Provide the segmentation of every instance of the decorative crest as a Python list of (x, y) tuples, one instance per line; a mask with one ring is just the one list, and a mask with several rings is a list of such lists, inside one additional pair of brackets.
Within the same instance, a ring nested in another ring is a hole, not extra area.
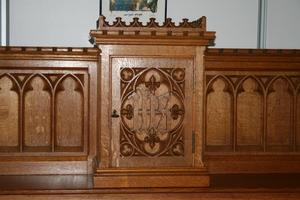
[(127, 24), (119, 17), (110, 25), (104, 16), (100, 16), (98, 22), (98, 29), (90, 32), (91, 37), (95, 44), (132, 44), (165, 45), (175, 45), (204, 46), (213, 44), (215, 37), (215, 32), (210, 32), (206, 31), (206, 17), (202, 17), (195, 21), (189, 22), (189, 19), (184, 19), (177, 25), (169, 18), (161, 25), (157, 22), (155, 18), (151, 18), (145, 25), (139, 21), (139, 18), (134, 18), (131, 23)]
[(183, 19), (182, 22), (181, 21), (177, 27), (171, 18), (167, 18), (165, 22), (161, 25), (159, 25), (158, 21), (157, 23), (155, 18), (150, 18), (150, 21), (145, 25), (143, 25), (143, 23), (139, 21), (139, 18), (133, 18), (133, 20), (128, 26), (124, 21), (123, 22), (121, 17), (116, 17), (116, 22), (115, 20), (111, 26), (108, 21), (104, 21), (107, 19), (106, 18), (105, 16), (100, 16), (98, 22), (98, 28), (99, 30), (103, 30), (115, 28), (123, 28), (121, 29), (128, 28), (151, 28), (149, 29), (157, 28), (161, 28), (159, 29), (166, 28), (164, 29), (173, 28), (178, 28), (176, 29), (184, 28), (188, 28), (193, 30), (196, 29), (204, 31), (206, 30), (206, 17), (204, 16), (199, 19), (195, 21), (189, 22), (189, 20), (187, 19)]

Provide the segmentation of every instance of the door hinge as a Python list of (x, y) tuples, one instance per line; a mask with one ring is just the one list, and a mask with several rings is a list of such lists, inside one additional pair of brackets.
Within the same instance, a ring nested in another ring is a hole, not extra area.
[(195, 151), (195, 132), (193, 129), (192, 134), (192, 152), (194, 155)]

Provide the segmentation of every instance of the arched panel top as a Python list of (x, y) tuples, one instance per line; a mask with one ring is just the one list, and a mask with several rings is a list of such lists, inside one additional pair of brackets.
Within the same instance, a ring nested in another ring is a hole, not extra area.
[(241, 91), (250, 92), (264, 92), (264, 87), (260, 80), (255, 77), (256, 76), (248, 75), (250, 76), (245, 76), (239, 83), (237, 86), (238, 93), (243, 92)]
[(234, 87), (232, 83), (227, 77), (222, 75), (218, 75), (210, 80), (207, 85), (206, 89), (206, 93), (208, 94), (213, 91), (220, 90), (231, 93), (234, 91)]
[(72, 74), (66, 74), (59, 79), (54, 87), (54, 89), (55, 91), (60, 90), (73, 90), (78, 91), (82, 93), (84, 88), (84, 86), (80, 79), (76, 76)]
[(287, 91), (293, 94), (294, 93), (296, 89), (295, 89), (291, 80), (284, 76), (278, 76), (274, 78), (270, 81), (270, 82), (266, 89), (267, 91), (267, 93), (269, 93), (273, 91), (277, 91), (279, 92), (283, 91)]
[[(0, 90), (4, 90), (6, 91), (10, 90), (14, 91), (18, 93), (20, 90), (20, 86), (15, 78), (9, 74), (1, 74), (0, 77)], [(5, 82), (7, 83), (9, 84), (5, 84)]]
[(23, 86), (23, 91), (31, 90), (35, 89), (39, 90), (50, 91), (52, 94), (53, 89), (50, 82), (49, 81), (43, 74), (33, 74), (26, 80)]

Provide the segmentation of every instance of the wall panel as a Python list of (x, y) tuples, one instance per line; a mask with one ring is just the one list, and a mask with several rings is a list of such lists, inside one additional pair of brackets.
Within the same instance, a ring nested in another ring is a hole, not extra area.
[[(300, 170), (299, 166), (300, 162), (299, 145), (299, 106), (300, 66), (300, 51), (294, 50), (265, 50), (243, 49), (208, 49), (205, 54), (205, 99), (206, 103), (205, 108), (205, 118), (206, 122), (204, 131), (206, 136), (205, 147), (205, 158), (212, 173), (253, 173), (266, 172), (270, 173), (275, 172), (296, 172)], [(212, 80), (220, 80), (220, 77), (224, 77), (217, 88), (219, 89), (221, 95), (215, 95), (215, 99), (212, 98)], [(222, 141), (221, 144), (233, 144), (231, 149), (225, 149), (220, 145), (214, 145), (213, 149), (209, 138), (214, 138), (214, 141)], [(232, 119), (232, 137), (226, 137), (230, 140), (225, 142), (224, 136), (228, 135), (229, 125), (223, 127), (222, 124), (229, 124), (228, 119)], [(229, 104), (224, 100), (232, 98), (232, 109), (227, 108)], [(231, 90), (226, 89), (226, 85), (233, 85)], [(212, 117), (212, 107), (216, 109)], [(232, 91), (227, 93), (227, 97), (225, 99), (225, 91)], [(214, 133), (210, 127), (213, 127)]]
[[(98, 50), (92, 48), (88, 49), (19, 47), (1, 47), (0, 52), (0, 147), (0, 174), (16, 174), (31, 173), (35, 174), (70, 173), (69, 169), (66, 165), (67, 161), (81, 167), (73, 173), (93, 173), (93, 164), (96, 160), (96, 119), (97, 105), (88, 102), (95, 102), (97, 95), (96, 85), (97, 81)], [(45, 169), (42, 162), (49, 162), (49, 172)], [(10, 168), (8, 173), (6, 167)]]

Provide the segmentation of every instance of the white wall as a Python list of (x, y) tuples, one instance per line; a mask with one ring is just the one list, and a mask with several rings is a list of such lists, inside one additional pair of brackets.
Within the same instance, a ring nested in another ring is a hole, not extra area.
[[(95, 29), (99, 11), (99, 0), (10, 0), (10, 45), (51, 46), (91, 46), (88, 41), (88, 37), (90, 29)], [(217, 31), (216, 47), (229, 48), (257, 48), (257, 42), (258, 2), (258, 0), (168, 0), (168, 17), (173, 18), (173, 21), (178, 22), (183, 18), (194, 20), (202, 16), (207, 16), (207, 20), (208, 31)], [(298, 37), (300, 34), (300, 0), (268, 0), (267, 45), (268, 48), (300, 48), (300, 41)]]
[(267, 29), (267, 48), (300, 48), (300, 0), (268, 0), (268, 8)]
[(8, 37), (7, 31), (9, 23), (8, 22), (7, 18), (8, 14), (7, 9), (8, 4), (8, 0), (0, 0), (0, 47), (1, 45), (3, 46), (7, 45)]
[(10, 45), (15, 46), (73, 46), (77, 47), (86, 46), (90, 46), (88, 41), (89, 37), (89, 30), (96, 28), (96, 23), (99, 13), (99, 0), (10, 0)]
[(194, 20), (202, 16), (207, 16), (207, 25), (208, 30), (217, 32), (216, 47), (234, 47), (255, 48), (257, 45), (257, 32), (258, 10), (258, 0), (168, 0), (168, 16), (174, 19), (174, 21), (180, 21), (181, 18), (187, 18), (191, 20)]

